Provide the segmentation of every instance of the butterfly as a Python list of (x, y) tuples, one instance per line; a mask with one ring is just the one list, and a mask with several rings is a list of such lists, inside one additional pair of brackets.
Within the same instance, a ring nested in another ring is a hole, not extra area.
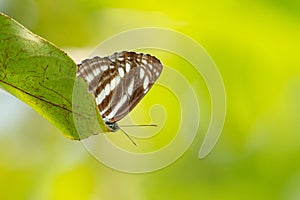
[(117, 122), (123, 118), (137, 105), (150, 89), (162, 72), (163, 66), (161, 62), (155, 57), (148, 54), (124, 51), (122, 52), (117, 52), (109, 56), (103, 57), (99, 57), (97, 56), (91, 59), (84, 60), (79, 64), (76, 76), (79, 78), (84, 78), (88, 84), (88, 92), (93, 94), (99, 112), (104, 122), (110, 131), (114, 132), (119, 129)]

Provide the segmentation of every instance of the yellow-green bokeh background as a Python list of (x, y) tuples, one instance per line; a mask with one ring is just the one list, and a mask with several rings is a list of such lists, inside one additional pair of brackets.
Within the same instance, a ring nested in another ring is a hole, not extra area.
[(1, 92), (0, 97), (1, 119), (0, 136), (0, 199), (155, 199), (300, 199), (300, 127), (299, 122), (300, 114), (300, 55), (300, 4), (298, 0), (268, 0), (240, 1), (236, 0), (198, 1), (194, 0), (176, 1), (137, 1), (63, 0), (59, 1), (41, 0), (0, 0), (0, 10), (14, 18), (35, 33), (65, 49), (79, 49), (94, 46), (113, 34), (129, 29), (153, 26), (173, 29), (188, 35), (200, 43), (209, 53), (217, 65), (223, 78), (227, 96), (227, 115), (225, 125), (220, 140), (211, 154), (203, 160), (196, 159), (202, 138), (197, 138), (189, 150), (174, 164), (162, 170), (147, 174), (133, 175), (115, 171), (100, 164), (88, 154), (81, 144), (64, 138), (55, 128), (22, 103)]

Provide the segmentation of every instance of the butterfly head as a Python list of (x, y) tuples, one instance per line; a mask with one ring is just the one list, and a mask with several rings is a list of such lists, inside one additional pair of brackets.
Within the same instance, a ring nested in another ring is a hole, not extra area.
[(104, 117), (104, 121), (106, 125), (109, 129), (111, 132), (115, 132), (119, 130), (120, 129), (117, 123), (115, 122), (111, 122), (110, 120), (106, 120)]

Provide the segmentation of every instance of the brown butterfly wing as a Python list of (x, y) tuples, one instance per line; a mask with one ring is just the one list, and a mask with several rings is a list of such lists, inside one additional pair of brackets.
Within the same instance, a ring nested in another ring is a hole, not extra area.
[(89, 85), (89, 91), (93, 93), (100, 113), (105, 122), (114, 123), (120, 120), (128, 114), (140, 101), (150, 89), (160, 75), (163, 66), (157, 58), (148, 54), (140, 54), (133, 52), (119, 52), (107, 57), (102, 58), (98, 57), (91, 59), (84, 60), (78, 67), (77, 77), (84, 77), (87, 81)]

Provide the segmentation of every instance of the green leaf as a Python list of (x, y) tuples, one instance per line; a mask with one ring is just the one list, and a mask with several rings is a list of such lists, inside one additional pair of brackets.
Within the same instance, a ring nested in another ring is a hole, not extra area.
[(107, 129), (98, 113), (93, 96), (87, 92), (87, 83), (81, 79), (76, 79), (76, 73), (77, 67), (73, 60), (65, 53), (47, 41), (32, 33), (12, 19), (0, 13), (0, 87), (12, 94), (30, 106), (46, 119), (59, 128), (66, 137), (77, 140), (82, 139), (99, 132), (107, 132)]

